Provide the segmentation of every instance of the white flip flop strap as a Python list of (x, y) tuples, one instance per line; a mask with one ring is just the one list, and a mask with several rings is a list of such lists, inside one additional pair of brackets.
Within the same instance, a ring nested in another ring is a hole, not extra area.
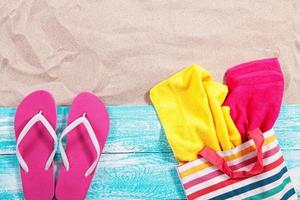
[(52, 163), (55, 155), (57, 143), (57, 137), (55, 131), (51, 125), (45, 117), (43, 116), (41, 110), (39, 113), (32, 117), (24, 127), (19, 135), (17, 139), (16, 150), (16, 155), (20, 165), (23, 170), (28, 173), (29, 171), (27, 163), (26, 163), (21, 154), (19, 150), (19, 146), (22, 141), (27, 134), (28, 132), (31, 128), (33, 126), (38, 122), (41, 122), (45, 127), (48, 131), (49, 133), (52, 137), (54, 141), (54, 146), (53, 150), (48, 159), (45, 166), (45, 170), (48, 170)]
[(91, 166), (88, 169), (85, 174), (85, 176), (89, 176), (95, 169), (99, 160), (100, 156), (100, 146), (98, 142), (97, 138), (91, 125), (87, 118), (86, 119), (85, 114), (83, 114), (83, 116), (77, 119), (67, 126), (62, 133), (59, 140), (59, 149), (61, 153), (63, 163), (67, 171), (68, 171), (70, 167), (68, 159), (62, 143), (62, 140), (68, 133), (79, 125), (82, 124), (84, 125), (87, 131), (95, 149), (97, 154), (97, 156), (95, 160)]

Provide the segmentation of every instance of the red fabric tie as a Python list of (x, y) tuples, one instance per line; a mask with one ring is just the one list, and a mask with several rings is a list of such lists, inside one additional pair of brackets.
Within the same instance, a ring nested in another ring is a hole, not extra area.
[(216, 167), (221, 171), (228, 175), (230, 177), (234, 179), (249, 177), (256, 175), (262, 172), (263, 172), (264, 168), (263, 163), (263, 157), (262, 148), (264, 143), (264, 139), (263, 134), (260, 129), (257, 128), (249, 132), (248, 133), (248, 137), (253, 140), (256, 147), (257, 156), (257, 160), (252, 168), (248, 171), (232, 171), (230, 167), (228, 166), (227, 162), (221, 155), (217, 153), (213, 150), (208, 147), (203, 148), (203, 150), (198, 154), (201, 156)]

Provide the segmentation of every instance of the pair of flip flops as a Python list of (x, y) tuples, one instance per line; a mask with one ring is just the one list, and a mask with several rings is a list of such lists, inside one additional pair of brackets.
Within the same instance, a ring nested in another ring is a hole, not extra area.
[[(57, 115), (56, 106), (54, 99), (50, 93), (46, 91), (35, 91), (24, 98), (18, 107), (16, 112), (14, 125), (17, 143), (16, 148), (16, 154), (20, 165), (21, 177), (25, 199), (30, 200), (51, 200), (54, 196), (59, 200), (71, 200), (84, 199), (88, 190), (109, 132), (109, 116), (105, 106), (101, 100), (93, 94), (86, 92), (79, 94), (73, 101), (70, 108), (67, 124), (67, 128), (63, 131), (59, 139), (56, 134)], [(54, 168), (53, 161), (56, 151), (57, 143), (59, 148), (63, 162), (55, 185)], [(66, 138), (66, 150), (62, 144), (63, 138)]]

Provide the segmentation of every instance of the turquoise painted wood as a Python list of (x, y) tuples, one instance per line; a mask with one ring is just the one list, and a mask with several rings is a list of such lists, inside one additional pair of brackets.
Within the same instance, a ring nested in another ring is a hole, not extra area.
[[(177, 163), (172, 154), (159, 121), (152, 106), (108, 106), (111, 120), (111, 127), (110, 134), (93, 181), (86, 199), (184, 199), (185, 197), (178, 178), (176, 170)], [(23, 199), (22, 189), (18, 163), (15, 156), (15, 141), (13, 131), (13, 120), (15, 108), (0, 108), (0, 199)], [(283, 105), (280, 116), (276, 123), (275, 128), (282, 151), (294, 184), (300, 198), (300, 105)], [(68, 111), (68, 107), (58, 107), (58, 134), (65, 126)], [(60, 166), (59, 154), (56, 158), (56, 165)]]
[[(111, 124), (109, 136), (104, 151), (108, 153), (128, 152), (171, 152), (159, 121), (152, 106), (108, 106), (108, 110), (110, 115), (110, 122)], [(0, 154), (10, 154), (15, 152), (15, 140), (13, 132), (13, 117), (15, 112), (15, 108), (0, 108)], [(62, 132), (66, 125), (67, 114), (69, 109), (68, 107), (58, 107), (58, 133)], [(150, 141), (148, 142), (140, 142), (142, 141)]]
[[(184, 199), (184, 194), (177, 176), (176, 168), (176, 162), (171, 153), (140, 153), (130, 154), (125, 153), (125, 154), (103, 154), (86, 199), (125, 199)], [(2, 155), (0, 158), (0, 162), (2, 165), (0, 168), (0, 199), (23, 199), (22, 188), (19, 173), (19, 167), (15, 155)]]

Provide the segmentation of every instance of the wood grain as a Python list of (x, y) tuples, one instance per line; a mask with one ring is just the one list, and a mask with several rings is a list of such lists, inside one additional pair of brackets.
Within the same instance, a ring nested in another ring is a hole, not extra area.
[[(177, 199), (186, 199), (178, 178), (176, 170), (177, 163), (169, 147), (163, 131), (155, 112), (152, 106), (112, 106), (108, 108), (111, 120), (111, 127), (110, 134), (93, 181), (86, 199)], [(19, 166), (15, 156), (15, 140), (13, 130), (13, 117), (15, 112), (15, 108), (0, 108), (0, 199), (23, 199), (22, 188), (19, 173)], [(300, 197), (300, 111), (300, 105), (283, 105), (281, 111), (281, 113), (275, 126), (275, 130), (286, 162), (292, 179), (294, 184), (297, 189), (298, 196)], [(68, 111), (68, 107), (58, 107), (58, 134), (64, 128)], [(60, 162), (58, 154), (55, 161), (59, 166)]]
[[(135, 154), (106, 154), (102, 155), (100, 162), (88, 194), (86, 199), (107, 199), (112, 197), (118, 199), (169, 199), (184, 199), (185, 197), (180, 183), (177, 176), (176, 166), (176, 162), (171, 153), (137, 153)], [(0, 199), (22, 199), (22, 189), (19, 172), (19, 166), (15, 156), (13, 155), (2, 155), (0, 158)]]
[[(165, 135), (155, 112), (152, 106), (108, 106), (108, 110), (110, 115), (111, 127), (108, 139), (104, 150), (106, 153), (155, 152), (172, 152), (165, 137)], [(281, 113), (274, 127), (282, 149), (300, 149), (300, 105), (283, 105), (281, 111)], [(13, 127), (13, 118), (15, 110), (14, 108), (0, 108), (0, 154), (11, 154), (15, 153), (15, 139)], [(68, 107), (58, 107), (58, 126), (57, 133), (61, 133), (66, 124), (67, 115), (68, 111)]]
[[(86, 198), (95, 200), (102, 199), (184, 199), (185, 196), (176, 172), (176, 162), (171, 153), (142, 153), (128, 154), (103, 154)], [(19, 167), (15, 155), (2, 155), (0, 158), (0, 199), (23, 199), (21, 182), (19, 174)], [(295, 151), (283, 151), (284, 156), (294, 185), (299, 187), (300, 155), (300, 150)], [(61, 164), (57, 160), (56, 164)], [(298, 194), (300, 197), (300, 193), (298, 189)]]

